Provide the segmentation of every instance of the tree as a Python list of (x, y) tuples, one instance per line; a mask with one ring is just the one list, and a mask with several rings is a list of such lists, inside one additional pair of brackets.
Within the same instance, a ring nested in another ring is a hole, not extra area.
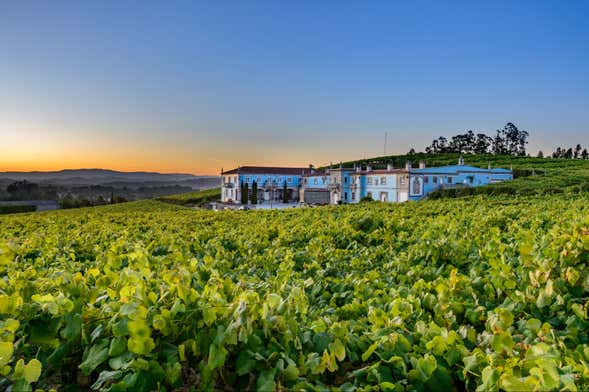
[(409, 151), (407, 155), (414, 155), (416, 152), (414, 148), (412, 147)]
[(6, 190), (9, 194), (12, 200), (32, 200), (40, 198), (40, 189), (38, 184), (29, 182), (25, 180), (15, 182), (7, 186)]
[(257, 204), (257, 198), (258, 188), (257, 183), (254, 179), (252, 186), (251, 204)]
[(507, 154), (511, 155), (520, 156), (526, 156), (525, 146), (528, 142), (527, 143), (527, 138), (529, 135), (527, 131), (520, 131), (512, 122), (508, 122), (505, 126), (501, 132), (504, 138), (505, 142), (504, 142), (506, 149)]
[(283, 190), (282, 195), (283, 203), (288, 203), (288, 192), (286, 180), (285, 180), (283, 184)]
[(582, 159), (586, 160), (587, 159), (589, 158), (589, 153), (586, 148), (584, 149), (583, 150), (581, 154)]
[(564, 153), (564, 158), (567, 159), (572, 159), (573, 157), (573, 150), (574, 149), (570, 148)]
[(244, 187), (243, 195), (243, 199), (242, 204), (248, 204), (249, 194), (249, 186), (247, 182), (245, 182)]
[(507, 151), (506, 141), (503, 137), (502, 135), (502, 131), (498, 130), (497, 129), (495, 137), (493, 139), (492, 149), (494, 155), (506, 155), (508, 150)]
[(544, 154), (543, 154), (542, 150), (539, 150), (537, 156), (537, 158), (544, 158)]
[(471, 129), (463, 134), (459, 134), (451, 137), (450, 141), (444, 137), (440, 137), (432, 141), (431, 145), (425, 148), (426, 153), (430, 154), (441, 153), (481, 154), (492, 153), (496, 155), (503, 155), (526, 156), (526, 149), (527, 139), (529, 135), (527, 131), (520, 131), (514, 123), (508, 122), (502, 130), (497, 130), (494, 138), (482, 133), (475, 134)]
[(492, 138), (482, 133), (480, 133), (476, 135), (476, 139), (474, 142), (474, 153), (477, 154), (485, 154), (489, 153), (489, 149), (492, 144), (493, 140)]
[(431, 154), (449, 152), (448, 150), (447, 139), (444, 137), (440, 137), (437, 139), (433, 140), (431, 146), (425, 148), (426, 152), (426, 153)]
[(243, 204), (247, 204), (247, 183), (243, 182), (241, 182), (240, 185), (240, 203)]
[(580, 158), (580, 153), (581, 155), (582, 148), (580, 144), (577, 144), (574, 151), (574, 159), (576, 159)]

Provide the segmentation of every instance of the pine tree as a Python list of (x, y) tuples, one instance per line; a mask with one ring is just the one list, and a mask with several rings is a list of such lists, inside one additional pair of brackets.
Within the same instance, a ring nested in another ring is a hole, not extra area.
[(542, 151), (540, 151), (542, 150), (538, 151), (537, 158), (544, 158), (544, 155)]
[(283, 186), (283, 203), (288, 203), (288, 192), (286, 180), (285, 179)]
[(257, 198), (258, 188), (257, 183), (254, 179), (252, 186), (251, 204), (257, 204)]
[(581, 154), (581, 158), (585, 160), (589, 158), (589, 153), (586, 148), (584, 149), (583, 150)]
[(246, 182), (244, 186), (244, 194), (242, 204), (248, 205), (249, 194), (248, 196), (249, 190), (249, 186), (247, 182)]
[(581, 154), (582, 148), (580, 144), (577, 144), (574, 151), (573, 155), (574, 159), (577, 159), (581, 157)]
[(247, 204), (247, 195), (246, 184), (243, 182), (241, 182), (240, 191), (240, 200), (241, 204)]

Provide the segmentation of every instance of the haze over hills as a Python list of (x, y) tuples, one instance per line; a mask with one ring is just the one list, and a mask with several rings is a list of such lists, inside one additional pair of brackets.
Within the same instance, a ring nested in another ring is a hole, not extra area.
[(198, 176), (190, 174), (174, 173), (169, 174), (165, 173), (151, 172), (122, 172), (113, 170), (101, 169), (66, 169), (58, 171), (4, 172), (0, 172), (0, 182), (7, 183), (24, 180), (41, 184), (66, 185), (130, 185), (177, 184), (199, 188), (207, 187), (207, 185), (216, 185), (220, 178), (216, 176)]

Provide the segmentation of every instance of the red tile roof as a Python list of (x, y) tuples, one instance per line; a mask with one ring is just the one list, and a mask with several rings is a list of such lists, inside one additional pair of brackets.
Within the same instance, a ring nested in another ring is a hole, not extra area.
[(221, 173), (224, 175), (227, 174), (264, 174), (287, 175), (302, 175), (304, 172), (309, 170), (309, 168), (281, 167), (271, 167), (249, 166), (244, 166)]

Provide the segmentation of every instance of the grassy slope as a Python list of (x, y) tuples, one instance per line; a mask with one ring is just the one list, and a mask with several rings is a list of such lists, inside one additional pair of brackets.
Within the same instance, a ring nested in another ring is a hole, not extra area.
[(216, 201), (220, 200), (221, 196), (221, 192), (220, 188), (216, 188), (212, 189), (192, 192), (176, 195), (172, 195), (162, 197), (155, 199), (163, 202), (168, 203), (180, 205), (191, 206), (200, 206), (207, 202)]

